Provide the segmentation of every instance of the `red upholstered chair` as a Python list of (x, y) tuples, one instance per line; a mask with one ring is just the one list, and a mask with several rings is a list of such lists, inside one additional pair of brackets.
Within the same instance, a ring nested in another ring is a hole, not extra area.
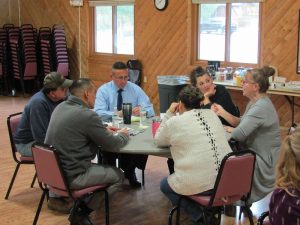
[[(105, 189), (110, 185), (106, 184), (101, 184), (81, 189), (75, 190), (70, 190), (65, 178), (64, 173), (60, 165), (59, 156), (57, 150), (52, 147), (48, 145), (35, 143), (32, 147), (32, 151), (35, 162), (35, 166), (39, 183), (39, 185), (43, 192), (39, 203), (33, 223), (33, 225), (37, 224), (38, 218), (46, 195), (48, 199), (49, 190), (54, 193), (60, 196), (65, 197), (70, 197), (75, 201), (74, 206), (72, 212), (75, 212), (82, 198), (96, 191), (103, 191), (105, 196), (105, 201), (106, 225), (109, 225), (109, 202), (108, 193)], [(71, 220), (71, 225), (76, 224), (76, 221)], [(71, 216), (72, 219), (72, 213)]]
[[(16, 131), (16, 130), (21, 118), (22, 112), (20, 112), (18, 113), (12, 114), (8, 116), (7, 120), (7, 124), (9, 136), (11, 147), (12, 155), (14, 160), (17, 164), (12, 178), (8, 189), (6, 194), (5, 199), (8, 199), (9, 195), (15, 180), (17, 174), (19, 169), (22, 164), (34, 164), (34, 161), (32, 157), (27, 157), (19, 156), (19, 154), (17, 152), (14, 141), (13, 136)], [(36, 178), (36, 174), (35, 174), (31, 184), (31, 187), (33, 187)]]
[(257, 222), (257, 225), (271, 225), (271, 224), (268, 218), (267, 218), (269, 215), (269, 211), (262, 213), (259, 218)]
[(221, 218), (221, 214), (223, 206), (232, 204), (239, 200), (243, 201), (245, 204), (244, 209), (246, 210), (251, 225), (255, 225), (254, 224), (252, 216), (253, 216), (249, 206), (247, 202), (249, 198), (251, 193), (252, 181), (255, 164), (255, 154), (251, 151), (239, 151), (235, 152), (232, 152), (228, 154), (223, 158), (211, 195), (185, 195), (180, 197), (177, 205), (170, 210), (169, 217), (169, 225), (173, 224), (172, 223), (172, 217), (175, 211), (177, 211), (176, 218), (176, 224), (179, 225), (180, 213), (180, 206), (182, 198), (188, 198), (194, 201), (203, 207), (201, 214), (205, 224), (209, 225), (211, 220), (208, 213), (209, 210), (213, 210), (214, 214), (218, 215), (217, 219), (220, 224)]

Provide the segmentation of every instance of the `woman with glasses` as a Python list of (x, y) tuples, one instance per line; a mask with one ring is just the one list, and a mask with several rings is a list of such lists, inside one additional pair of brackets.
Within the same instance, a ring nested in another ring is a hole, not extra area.
[[(198, 67), (192, 71), (190, 75), (191, 84), (195, 87), (196, 87), (200, 90), (204, 97), (201, 108), (206, 108), (210, 109), (212, 104), (216, 103), (220, 105), (228, 112), (233, 115), (237, 117), (239, 117), (239, 112), (237, 108), (234, 104), (229, 93), (225, 87), (221, 85), (216, 85), (213, 83), (213, 79), (208, 72), (201, 67)], [(222, 124), (226, 125), (230, 125), (226, 120), (221, 117), (220, 117)]]
[(269, 76), (273, 75), (275, 71), (273, 68), (266, 66), (260, 69), (256, 69), (248, 70), (242, 83), (243, 95), (249, 99), (249, 102), (246, 107), (244, 115), (240, 118), (232, 115), (228, 112), (220, 105), (215, 104), (211, 107), (217, 114), (217, 115), (222, 117), (230, 123), (232, 127), (226, 127), (226, 130), (232, 134), (232, 138), (239, 142), (241, 149), (248, 149), (253, 151), (257, 154), (250, 202), (254, 202), (260, 200), (273, 190), (275, 179), (275, 166), (280, 148), (281, 140), (279, 126), (279, 121), (277, 113), (270, 99), (266, 93), (270, 85), (269, 82)]

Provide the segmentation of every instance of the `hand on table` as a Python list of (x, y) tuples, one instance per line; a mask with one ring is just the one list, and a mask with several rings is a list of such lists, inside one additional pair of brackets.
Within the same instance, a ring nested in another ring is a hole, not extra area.
[(121, 128), (123, 129), (119, 129), (118, 132), (119, 133), (125, 134), (125, 135), (129, 136), (129, 132), (127, 128)]
[(132, 111), (132, 115), (135, 116), (140, 116), (140, 110), (141, 106), (137, 106), (133, 108)]
[(106, 128), (108, 132), (113, 133), (119, 131), (117, 130), (121, 130), (120, 129), (113, 126), (107, 126)]

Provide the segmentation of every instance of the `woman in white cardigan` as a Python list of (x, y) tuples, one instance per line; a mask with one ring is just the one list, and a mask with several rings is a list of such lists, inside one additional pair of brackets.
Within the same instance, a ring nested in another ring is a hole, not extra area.
[[(179, 103), (172, 103), (165, 116), (155, 136), (155, 143), (159, 146), (170, 146), (172, 157), (175, 163), (175, 172), (161, 181), (161, 190), (171, 201), (173, 205), (177, 203), (179, 195), (191, 195), (207, 191), (212, 189), (222, 160), (227, 153), (231, 152), (222, 123), (216, 114), (209, 109), (199, 109), (200, 103), (203, 99), (203, 95), (195, 87), (187, 86), (179, 94)], [(199, 207), (191, 201), (183, 200), (181, 205), (191, 217), (194, 225), (200, 223), (201, 216)], [(178, 117), (175, 113), (179, 113)]]

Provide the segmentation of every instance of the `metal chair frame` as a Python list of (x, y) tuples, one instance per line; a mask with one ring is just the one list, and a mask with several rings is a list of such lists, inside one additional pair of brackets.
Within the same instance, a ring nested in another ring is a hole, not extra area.
[[(60, 163), (59, 154), (57, 150), (51, 146), (44, 144), (39, 143), (35, 143), (32, 147), (32, 151), (35, 162), (35, 166), (39, 183), (39, 185), (43, 192), (34, 218), (33, 225), (36, 225), (39, 217), (40, 212), (42, 208), (45, 197), (49, 198), (49, 190), (54, 193), (60, 196), (65, 197), (71, 197), (74, 201), (74, 205), (70, 215), (71, 225), (77, 224), (73, 216), (79, 206), (81, 201), (86, 197), (94, 192), (99, 191), (103, 191), (104, 193), (105, 215), (106, 225), (109, 225), (109, 199), (107, 190), (106, 190), (109, 184), (101, 184), (80, 189), (76, 190), (71, 190), (66, 180), (64, 172), (61, 167)], [(51, 170), (51, 173), (48, 171)]]
[[(32, 157), (22, 157), (24, 156), (18, 157), (17, 154), (17, 150), (14, 141), (13, 135), (16, 131), (17, 125), (19, 122), (21, 118), (22, 112), (17, 112), (19, 113), (15, 113), (8, 116), (7, 120), (7, 124), (9, 136), (11, 147), (12, 155), (14, 160), (17, 164), (7, 191), (5, 198), (7, 200), (11, 191), (13, 185), (17, 174), (21, 165), (24, 164), (34, 164), (34, 161)], [(31, 183), (31, 188), (33, 187), (36, 179), (36, 172)], [(14, 126), (13, 124), (14, 121)]]
[[(247, 202), (250, 196), (254, 171), (256, 157), (254, 152), (247, 150), (245, 151), (241, 151), (231, 152), (224, 157), (221, 163), (221, 165), (211, 194), (207, 195), (195, 194), (197, 195), (181, 195), (177, 204), (170, 210), (169, 217), (169, 225), (172, 225), (172, 219), (173, 215), (177, 210), (176, 217), (176, 225), (179, 225), (180, 219), (180, 210), (181, 202), (182, 198), (187, 198), (194, 201), (204, 207), (201, 213), (205, 224), (208, 225), (207, 211), (211, 210), (215, 213), (210, 215), (213, 216), (216, 212), (218, 215), (217, 219), (220, 224), (221, 218), (221, 214), (223, 210), (223, 206), (231, 204), (239, 200), (243, 201), (245, 204), (243, 207), (248, 215), (249, 220), (251, 225), (254, 225), (252, 212)], [(226, 175), (225, 170), (230, 170), (229, 163), (236, 159), (239, 157), (245, 157), (245, 156), (249, 157), (249, 166), (251, 162), (251, 168), (247, 171), (252, 174), (250, 178), (249, 187), (244, 185), (243, 189), (245, 190), (247, 187), (247, 191), (234, 193), (228, 193), (228, 191), (222, 189), (222, 183), (228, 185), (228, 181), (233, 180), (238, 178), (236, 177), (228, 177), (230, 176), (222, 177)]]

